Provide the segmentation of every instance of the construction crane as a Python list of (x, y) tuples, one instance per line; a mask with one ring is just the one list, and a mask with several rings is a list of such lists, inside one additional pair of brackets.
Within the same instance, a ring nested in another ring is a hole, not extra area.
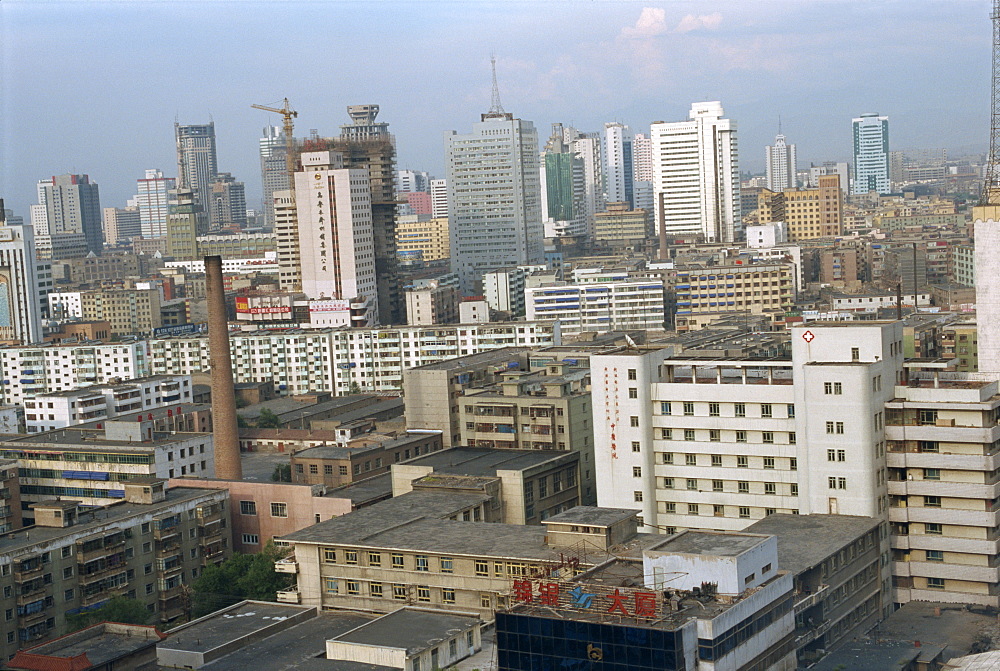
[(991, 17), (993, 32), (992, 59), (990, 146), (985, 179), (979, 205), (984, 206), (993, 206), (1000, 205), (1000, 0), (993, 0)]
[(289, 179), (289, 187), (294, 193), (294, 171), (295, 163), (294, 148), (293, 119), (299, 114), (290, 108), (288, 99), (284, 98), (282, 108), (277, 108), (256, 104), (251, 105), (252, 108), (279, 114), (283, 115), (284, 121), (285, 149), (286, 159), (286, 166)]

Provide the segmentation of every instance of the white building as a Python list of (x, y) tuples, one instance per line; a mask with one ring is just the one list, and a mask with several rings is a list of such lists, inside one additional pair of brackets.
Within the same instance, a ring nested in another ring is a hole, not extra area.
[(377, 320), (378, 308), (370, 179), (367, 169), (344, 168), (343, 155), (338, 152), (304, 152), (301, 158), (303, 170), (295, 174), (295, 193), (302, 290), (310, 299), (364, 299), (369, 303), (370, 317), (365, 325), (371, 325)]
[(538, 137), (532, 122), (514, 118), (509, 112), (482, 114), (482, 121), (474, 124), (471, 133), (461, 135), (452, 130), (445, 134), (452, 271), (459, 274), (463, 296), (481, 294), (482, 275), (487, 272), (511, 266), (540, 263), (544, 260), (544, 231), (542, 221)]
[[(0, 212), (0, 338), (28, 344), (41, 341), (43, 336), (41, 323), (42, 307), (45, 296), (39, 275), (41, 268), (37, 260), (32, 226), (6, 225), (4, 213)], [(47, 284), (51, 284), (50, 276)]]
[(740, 184), (735, 121), (724, 118), (721, 102), (693, 103), (688, 121), (654, 123), (651, 127), (653, 162), (653, 180), (657, 231), (665, 230), (667, 236), (701, 235), (709, 242), (733, 242), (743, 230), (740, 219)]
[(397, 192), (430, 192), (430, 178), (427, 172), (410, 170), (397, 170), (396, 175), (396, 188)]
[(37, 433), (119, 416), (124, 414), (192, 402), (192, 381), (189, 375), (168, 375), (135, 379), (108, 385), (96, 385), (74, 390), (40, 394), (24, 400), (26, 429), (28, 433)]
[(894, 385), (901, 379), (903, 367), (902, 325), (898, 321), (801, 325), (792, 329), (792, 359), (672, 358), (672, 348), (646, 348), (591, 356), (595, 445), (606, 447), (595, 456), (599, 506), (640, 509), (644, 520), (670, 533), (678, 529), (740, 530), (773, 512), (848, 514), (886, 519), (887, 505), (884, 404), (894, 398)]
[(634, 180), (638, 182), (653, 182), (652, 141), (648, 133), (635, 133), (633, 140), (633, 168)]
[(598, 134), (583, 133), (572, 127), (564, 127), (564, 139), (570, 146), (571, 151), (583, 161), (584, 181), (584, 196), (583, 203), (588, 235), (593, 235), (596, 213), (605, 210), (604, 191), (604, 177), (603, 146)]
[(786, 137), (779, 132), (775, 139), (774, 145), (769, 145), (765, 149), (767, 188), (773, 191), (783, 191), (787, 189), (794, 189), (797, 185), (797, 175), (796, 144), (786, 144)]
[(851, 190), (851, 194), (862, 195), (876, 190), (879, 194), (887, 194), (891, 193), (889, 162), (888, 117), (871, 112), (852, 119), (854, 150), (854, 178)]
[[(223, 270), (225, 274), (278, 273), (280, 268), (276, 252), (264, 252), (262, 257), (254, 257), (229, 259), (223, 258)], [(182, 268), (189, 272), (196, 274), (204, 273), (205, 264), (203, 259), (176, 261), (165, 261), (164, 268)]]
[(102, 213), (102, 223), (105, 242), (110, 245), (130, 240), (141, 235), (141, 221), (139, 208), (135, 206), (128, 206), (124, 208), (104, 207)]
[(628, 126), (615, 122), (611, 122), (604, 125), (605, 193), (606, 202), (627, 202), (631, 210), (634, 203), (633, 185), (634, 179), (632, 134)]
[(158, 169), (146, 169), (144, 178), (137, 180), (137, 193), (134, 199), (139, 210), (140, 224), (140, 232), (143, 238), (161, 237), (167, 235), (167, 223), (169, 192), (177, 187), (175, 178), (164, 177), (162, 172)]
[(446, 179), (430, 179), (430, 189), (432, 204), (432, 218), (446, 218), (449, 216), (448, 205), (448, 185)]
[(750, 225), (745, 228), (746, 239), (747, 248), (770, 248), (787, 242), (787, 231), (784, 222), (771, 222), (765, 224)]
[(505, 312), (515, 316), (524, 315), (525, 305), (524, 293), (525, 285), (525, 279), (529, 271), (523, 267), (516, 267), (497, 270), (483, 274), (483, 294), (490, 308), (499, 312)]
[(605, 282), (558, 286), (550, 285), (525, 289), (526, 319), (531, 320), (549, 319), (558, 321), (563, 335), (577, 335), (584, 332), (602, 332), (618, 330), (632, 330), (663, 329), (665, 320), (664, 286), (659, 280), (651, 279), (639, 281), (617, 282)]
[(51, 292), (46, 296), (48, 304), (48, 312), (50, 319), (58, 321), (62, 320), (77, 319), (83, 319), (82, 297), (83, 292), (77, 291), (70, 292)]

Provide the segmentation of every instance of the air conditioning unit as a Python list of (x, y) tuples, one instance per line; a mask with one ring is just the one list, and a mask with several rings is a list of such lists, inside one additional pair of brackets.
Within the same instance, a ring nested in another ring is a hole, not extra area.
[(955, 419), (950, 419), (938, 418), (935, 425), (941, 427), (955, 427)]

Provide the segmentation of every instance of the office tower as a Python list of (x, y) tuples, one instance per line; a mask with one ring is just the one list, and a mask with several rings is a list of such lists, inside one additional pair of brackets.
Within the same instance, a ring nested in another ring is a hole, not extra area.
[(59, 249), (58, 239), (64, 236), (83, 236), (85, 243), (85, 254), (91, 252), (100, 255), (103, 245), (103, 234), (98, 184), (90, 182), (88, 175), (65, 174), (52, 177), (51, 183), (42, 185), (49, 235), (53, 238), (53, 249)]
[(289, 178), (286, 157), (287, 145), (283, 130), (276, 126), (268, 126), (263, 129), (263, 134), (259, 141), (259, 150), (265, 221), (266, 227), (273, 228), (275, 223), (274, 196), (275, 191), (289, 190)]
[(834, 162), (828, 161), (819, 166), (811, 165), (809, 169), (809, 182), (808, 186), (814, 188), (819, 185), (819, 178), (826, 175), (838, 175), (840, 182), (840, 188), (844, 194), (849, 193), (850, 186), (849, 177), (850, 170), (848, 162)]
[(165, 177), (159, 169), (146, 169), (144, 178), (137, 180), (137, 192), (135, 200), (139, 210), (141, 225), (141, 235), (145, 238), (161, 237), (166, 235), (169, 195), (169, 191), (176, 188), (176, 179)]
[(652, 143), (649, 134), (638, 133), (634, 135), (632, 144), (633, 156), (633, 172), (635, 181), (641, 181), (652, 182), (653, 177), (652, 154)]
[(244, 183), (238, 181), (229, 173), (219, 173), (212, 180), (209, 187), (210, 191), (209, 230), (214, 231), (230, 226), (244, 227), (247, 222), (247, 213)]
[(536, 131), (532, 122), (518, 119), (495, 106), (465, 135), (449, 130), (445, 136), (449, 206), (451, 256), (452, 270), (459, 275), (463, 295), (481, 295), (483, 273), (501, 268), (542, 263), (544, 258), (538, 142)]
[(725, 118), (721, 102), (714, 101), (693, 103), (688, 121), (652, 123), (654, 202), (657, 230), (661, 239), (661, 255), (665, 250), (666, 240), (674, 236), (701, 235), (707, 242), (732, 242), (738, 238), (742, 230), (740, 216), (740, 188), (736, 122)]
[(389, 131), (387, 123), (375, 121), (379, 111), (379, 105), (349, 105), (347, 109), (353, 123), (341, 125), (341, 137), (326, 141), (328, 150), (343, 153), (344, 168), (366, 169), (369, 175), (370, 201), (374, 250), (374, 260), (378, 286), (377, 306), (379, 324), (403, 323), (406, 319), (398, 273), (398, 262), (396, 252), (395, 140)]
[(141, 235), (141, 214), (138, 206), (129, 206), (124, 208), (116, 208), (112, 207), (103, 209), (103, 228), (105, 241), (110, 245), (114, 245), (120, 242), (125, 242)]
[(775, 139), (774, 145), (766, 146), (766, 168), (767, 188), (773, 191), (781, 191), (796, 187), (796, 144), (786, 144), (786, 137), (779, 132)]
[(880, 194), (887, 194), (891, 192), (890, 182), (889, 163), (888, 116), (880, 116), (876, 113), (867, 113), (853, 119), (854, 167), (854, 180), (851, 193), (857, 195), (876, 191)]
[(628, 126), (618, 123), (605, 123), (604, 133), (605, 155), (605, 174), (606, 202), (626, 202), (631, 210), (634, 203), (633, 188), (634, 175), (633, 162), (633, 150), (632, 135)]
[(579, 236), (586, 235), (587, 231), (584, 205), (585, 191), (585, 180), (583, 160), (571, 150), (564, 138), (564, 130), (562, 124), (556, 123), (552, 125), (552, 134), (546, 144), (543, 153), (542, 175), (540, 180), (542, 195), (541, 204), (546, 237)]
[(41, 318), (43, 300), (47, 300), (39, 289), (38, 270), (32, 227), (7, 223), (7, 216), (0, 198), (0, 339), (19, 342), (24, 345), (40, 342), (43, 336)]
[(430, 190), (432, 202), (432, 218), (446, 218), (449, 216), (448, 205), (448, 188), (446, 179), (432, 179), (430, 182)]
[(402, 192), (430, 192), (430, 178), (427, 172), (408, 170), (397, 170), (397, 191)]
[(191, 189), (194, 193), (196, 202), (205, 213), (210, 211), (209, 196), (211, 182), (218, 172), (214, 122), (204, 125), (180, 125), (175, 121), (175, 134), (178, 168), (177, 189)]
[(583, 133), (572, 127), (564, 127), (564, 140), (569, 144), (571, 151), (577, 155), (583, 162), (584, 176), (584, 208), (588, 235), (593, 235), (596, 213), (604, 211), (604, 175), (602, 143), (598, 134), (588, 133)]
[(272, 192), (272, 205), (275, 219), (274, 230), (276, 246), (276, 253), (279, 269), (279, 287), (281, 291), (301, 291), (301, 258), (298, 237), (296, 205), (291, 190), (277, 190)]
[(819, 177), (817, 188), (788, 189), (781, 191), (762, 189), (757, 200), (758, 221), (762, 223), (785, 222), (789, 242), (794, 242), (803, 240), (841, 235), (843, 223), (843, 193), (840, 188), (840, 178), (836, 173)]
[(310, 299), (337, 299), (351, 302), (352, 310), (357, 310), (354, 326), (368, 326), (374, 324), (378, 314), (378, 276), (376, 266), (372, 200), (369, 173), (367, 167), (347, 168), (344, 155), (334, 151), (303, 152), (301, 158), (302, 170), (295, 172), (295, 195), (302, 290)]
[(196, 195), (192, 189), (178, 187), (170, 192), (170, 196), (167, 226), (167, 255), (177, 260), (196, 260), (198, 255), (197, 237), (208, 233), (208, 218), (202, 207), (197, 201)]

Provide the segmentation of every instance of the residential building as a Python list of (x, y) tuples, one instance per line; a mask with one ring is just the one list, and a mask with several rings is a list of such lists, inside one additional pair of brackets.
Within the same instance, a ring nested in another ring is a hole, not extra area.
[(180, 187), (169, 192), (169, 201), (166, 232), (167, 240), (167, 255), (178, 261), (190, 261), (198, 258), (197, 238), (208, 234), (209, 229), (207, 212), (198, 201), (196, 192), (187, 188)]
[(863, 257), (856, 247), (839, 247), (831, 249), (825, 249), (820, 252), (820, 270), (819, 281), (824, 284), (828, 284), (840, 288), (859, 288), (863, 279)]
[(445, 136), (452, 270), (459, 274), (463, 295), (482, 295), (483, 275), (488, 272), (512, 266), (542, 263), (544, 254), (538, 140), (534, 125), (529, 121), (514, 118), (511, 113), (500, 112), (483, 114), (481, 122), (473, 124), (472, 132), (464, 135), (449, 130)]
[(105, 242), (109, 245), (115, 245), (121, 242), (126, 242), (141, 235), (141, 219), (138, 207), (131, 206), (123, 208), (107, 207), (103, 209), (102, 225)]
[(525, 311), (525, 280), (530, 271), (528, 267), (521, 267), (505, 268), (496, 270), (483, 274), (482, 282), (483, 294), (490, 308), (498, 312), (508, 313), (511, 317), (518, 317), (523, 315)]
[(585, 207), (586, 190), (583, 158), (571, 150), (570, 146), (565, 140), (565, 133), (561, 124), (552, 124), (552, 134), (546, 144), (542, 156), (542, 173), (540, 178), (542, 215), (545, 231), (545, 237), (584, 236), (588, 231)]
[(459, 300), (457, 287), (432, 280), (429, 284), (418, 288), (407, 288), (404, 292), (406, 308), (406, 320), (408, 325), (429, 325), (453, 323), (458, 321), (458, 304)]
[(526, 316), (527, 320), (546, 319), (558, 321), (563, 335), (578, 335), (585, 332), (601, 332), (623, 330), (663, 329), (666, 321), (664, 286), (658, 279), (644, 280), (600, 282), (589, 284), (547, 285), (525, 289)]
[(796, 269), (792, 262), (769, 263), (710, 266), (680, 266), (675, 273), (676, 323), (677, 330), (686, 330), (688, 320), (694, 319), (701, 315), (743, 311), (755, 313), (782, 313), (790, 309), (795, 299), (794, 288)]
[(388, 473), (392, 465), (420, 455), (443, 449), (441, 433), (409, 432), (398, 436), (369, 435), (338, 445), (325, 445), (306, 448), (293, 453), (291, 458), (292, 478), (294, 483), (321, 484), (331, 487), (338, 487), (369, 478)]
[(762, 190), (758, 200), (758, 222), (765, 223), (780, 221), (785, 223), (789, 242), (794, 242), (809, 239), (842, 235), (843, 221), (843, 195), (839, 186), (839, 178), (836, 174), (818, 177), (819, 186), (811, 189), (787, 189), (781, 192), (772, 191), (768, 189)]
[(19, 529), (22, 525), (22, 515), (20, 493), (20, 483), (18, 473), (18, 462), (13, 459), (0, 459), (0, 536), (9, 532)]
[(100, 668), (133, 671), (155, 667), (157, 658), (157, 643), (167, 637), (153, 626), (102, 622), (47, 643), (22, 649), (6, 664), (7, 668), (22, 671), (37, 671), (41, 669), (59, 668), (68, 665), (81, 671), (94, 671)]
[(176, 120), (174, 126), (178, 169), (177, 188), (190, 190), (193, 194), (193, 202), (200, 207), (199, 211), (207, 214), (211, 211), (210, 186), (218, 171), (214, 122), (197, 125), (180, 125)]
[(265, 226), (273, 230), (276, 224), (276, 219), (274, 207), (274, 194), (278, 191), (285, 191), (290, 189), (289, 177), (286, 156), (288, 142), (281, 127), (270, 125), (263, 127), (262, 135), (259, 140), (259, 152), (265, 221)]
[(210, 256), (221, 256), (226, 259), (245, 258), (257, 258), (266, 257), (268, 252), (276, 252), (276, 236), (272, 233), (255, 233), (241, 232), (239, 233), (218, 234), (201, 236), (196, 238), (198, 253), (199, 257)]
[[(84, 256), (88, 253), (101, 254), (104, 245), (98, 184), (90, 182), (89, 175), (64, 174), (53, 177), (39, 186), (41, 196), (39, 202), (45, 206), (45, 227), (37, 233), (48, 236), (48, 246), (52, 255), (41, 258), (62, 258), (72, 256)], [(81, 241), (85, 244), (82, 250), (77, 246)]]
[(223, 228), (241, 228), (247, 225), (247, 207), (244, 183), (238, 181), (229, 173), (222, 172), (215, 175), (209, 183), (209, 196), (210, 200), (209, 219), (211, 231), (217, 231)]
[(961, 322), (944, 325), (942, 329), (940, 348), (942, 357), (958, 360), (955, 366), (956, 371), (966, 373), (978, 371), (978, 330), (976, 322)]
[(146, 289), (131, 288), (129, 289), (104, 289), (81, 292), (81, 305), (83, 318), (89, 320), (102, 320), (110, 323), (113, 335), (146, 335), (162, 325), (161, 311), (161, 292), (158, 288)]
[(741, 235), (739, 170), (735, 121), (725, 118), (721, 102), (693, 103), (688, 121), (653, 123), (651, 129), (656, 226), (663, 249), (665, 240), (680, 236), (700, 235), (708, 242), (733, 242)]
[(443, 260), (449, 258), (450, 252), (449, 222), (447, 217), (437, 218), (430, 218), (419, 215), (399, 216), (397, 223), (397, 253), (402, 263), (409, 260), (427, 263)]
[(51, 272), (44, 273), (44, 265), (37, 261), (32, 227), (23, 225), (7, 225), (4, 210), (0, 204), (0, 339), (25, 344), (37, 343), (43, 339), (41, 318), (47, 303), (46, 296), (51, 289)]
[(840, 180), (839, 186), (842, 192), (846, 194), (850, 192), (849, 169), (849, 164), (846, 162), (825, 162), (820, 166), (810, 165), (809, 172), (808, 186), (814, 188), (819, 187), (818, 178), (821, 176), (835, 174), (839, 176)]
[[(165, 177), (160, 169), (146, 169), (144, 178), (137, 180), (137, 192), (135, 200), (140, 216), (140, 235), (145, 238), (153, 238), (167, 236), (167, 219), (169, 211), (170, 192), (177, 188), (176, 179)], [(108, 239), (109, 244), (116, 240)]]
[(448, 193), (447, 179), (430, 179), (430, 190), (432, 201), (432, 218), (437, 219), (446, 218), (449, 216)]
[(632, 147), (633, 159), (633, 174), (635, 182), (653, 182), (652, 142), (648, 133), (636, 133), (633, 137)]
[(626, 202), (631, 210), (635, 204), (634, 199), (633, 186), (635, 179), (633, 163), (633, 141), (632, 134), (628, 126), (617, 122), (604, 123), (605, 197), (608, 202)]
[(36, 525), (29, 532), (0, 535), (0, 561), (5, 569), (0, 572), (0, 607), (5, 614), (0, 653), (6, 661), (21, 647), (61, 636), (71, 630), (69, 616), (98, 608), (118, 595), (137, 602), (154, 614), (159, 622), (172, 622), (186, 613), (184, 587), (194, 581), (206, 566), (219, 563), (231, 554), (226, 492), (180, 487), (165, 489), (163, 480), (138, 479), (124, 484), (123, 496), (118, 502), (93, 510), (85, 510), (75, 501), (51, 499), (32, 505)]
[(669, 531), (686, 528), (740, 530), (773, 512), (847, 514), (885, 519), (888, 506), (885, 447), (886, 403), (894, 397), (896, 383), (903, 374), (903, 336), (900, 322), (815, 322), (791, 328), (791, 357), (672, 356), (672, 349), (653, 346), (591, 356), (595, 444), (611, 447), (596, 454), (598, 505), (639, 508), (643, 520)]
[(783, 191), (797, 188), (797, 177), (796, 144), (787, 144), (785, 136), (779, 132), (773, 145), (769, 145), (765, 149), (767, 188), (772, 191)]
[(594, 218), (596, 213), (604, 210), (604, 173), (603, 144), (599, 133), (583, 133), (572, 127), (563, 127), (564, 139), (572, 152), (582, 160), (584, 181), (583, 213), (586, 221), (588, 235), (593, 233)]
[(639, 252), (644, 251), (648, 242), (653, 239), (651, 223), (651, 213), (643, 209), (630, 209), (627, 203), (621, 202), (607, 202), (606, 211), (597, 213), (594, 218), (594, 243), (599, 246), (614, 249), (627, 249)]
[(276, 190), (272, 192), (275, 223), (274, 228), (279, 286), (280, 291), (300, 291), (302, 285), (301, 262), (301, 251), (299, 246), (298, 233), (297, 212), (293, 192), (289, 190)]
[(851, 193), (857, 195), (866, 194), (873, 191), (883, 195), (891, 193), (889, 162), (888, 116), (880, 116), (876, 113), (868, 113), (852, 119), (854, 151), (854, 177)]
[(956, 245), (951, 248), (952, 262), (952, 279), (955, 283), (970, 287), (976, 286), (975, 253), (975, 247), (972, 245)]

